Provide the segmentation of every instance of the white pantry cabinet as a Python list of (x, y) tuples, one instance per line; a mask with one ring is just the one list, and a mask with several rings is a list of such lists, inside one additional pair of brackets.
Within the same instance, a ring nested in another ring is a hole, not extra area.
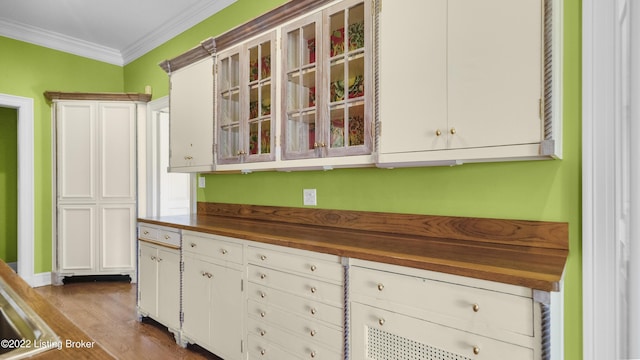
[(243, 253), (243, 246), (234, 239), (213, 235), (188, 231), (183, 231), (183, 276), (182, 293), (183, 309), (182, 338), (183, 345), (194, 342), (225, 360), (235, 360), (244, 359), (246, 355), (244, 342), (245, 320), (243, 301), (244, 288)]
[(210, 171), (214, 170), (213, 140), (214, 138), (213, 93), (213, 58), (210, 56), (170, 73), (170, 147), (169, 168), (170, 172), (191, 172)]
[(138, 287), (137, 310), (139, 318), (149, 317), (166, 326), (175, 336), (178, 343), (181, 325), (180, 320), (181, 305), (180, 301), (181, 279), (180, 230), (144, 224), (139, 226), (138, 237)]
[(559, 152), (558, 119), (554, 119), (545, 109), (551, 106), (551, 63), (550, 42), (552, 37), (545, 25), (545, 4), (552, 1), (534, 0), (513, 1), (507, 0), (438, 0), (385, 2), (380, 12), (378, 33), (380, 37), (379, 72), (379, 132), (378, 167), (418, 166), (430, 164), (546, 158), (557, 157)]
[(55, 274), (59, 277), (55, 283), (61, 283), (64, 276), (116, 274), (130, 275), (135, 282), (136, 254), (135, 250), (136, 228), (136, 118), (143, 115), (146, 105), (131, 101), (77, 101), (55, 100), (53, 113), (55, 125), (56, 203), (57, 227)]

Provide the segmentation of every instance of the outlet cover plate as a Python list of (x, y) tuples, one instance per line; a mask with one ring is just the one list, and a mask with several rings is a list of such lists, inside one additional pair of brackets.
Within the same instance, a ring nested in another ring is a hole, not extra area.
[(306, 206), (317, 206), (317, 204), (316, 189), (303, 189), (303, 204)]

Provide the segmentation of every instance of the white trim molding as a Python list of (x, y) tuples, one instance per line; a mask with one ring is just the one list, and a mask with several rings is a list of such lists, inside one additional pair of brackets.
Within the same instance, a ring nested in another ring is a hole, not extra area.
[(0, 94), (0, 106), (17, 109), (18, 123), (18, 229), (18, 273), (29, 285), (34, 286), (34, 207), (34, 108), (34, 103), (32, 98), (21, 97), (4, 94)]

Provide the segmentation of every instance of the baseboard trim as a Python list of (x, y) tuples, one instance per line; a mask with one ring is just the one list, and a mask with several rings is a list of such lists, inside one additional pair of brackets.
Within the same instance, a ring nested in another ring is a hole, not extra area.
[(51, 285), (52, 281), (51, 276), (51, 272), (47, 272), (43, 273), (35, 274), (28, 278), (22, 278), (32, 287), (39, 287), (44, 286)]

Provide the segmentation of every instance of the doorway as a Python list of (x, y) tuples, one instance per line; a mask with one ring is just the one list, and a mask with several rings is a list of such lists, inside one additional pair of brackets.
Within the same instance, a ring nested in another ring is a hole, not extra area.
[(17, 161), (17, 113), (16, 109), (0, 107), (0, 258), (4, 260), (14, 271), (17, 271)]
[[(145, 203), (145, 209), (138, 210), (150, 217), (178, 215), (185, 215), (195, 211), (195, 177), (189, 174), (168, 172), (169, 162), (169, 108), (168, 97), (164, 97), (149, 103), (148, 108), (148, 120), (145, 131), (146, 137), (144, 154), (146, 153), (144, 161), (145, 167), (145, 184), (146, 192), (145, 201), (141, 201), (140, 208)], [(142, 165), (143, 159), (140, 159)]]
[(17, 236), (18, 262), (17, 267), (18, 273), (30, 286), (39, 286), (50, 282), (50, 274), (40, 274), (34, 277), (34, 119), (33, 115), (34, 111), (33, 99), (5, 94), (0, 94), (0, 107), (17, 109), (17, 141), (18, 145), (17, 176), (18, 189), (17, 212)]

